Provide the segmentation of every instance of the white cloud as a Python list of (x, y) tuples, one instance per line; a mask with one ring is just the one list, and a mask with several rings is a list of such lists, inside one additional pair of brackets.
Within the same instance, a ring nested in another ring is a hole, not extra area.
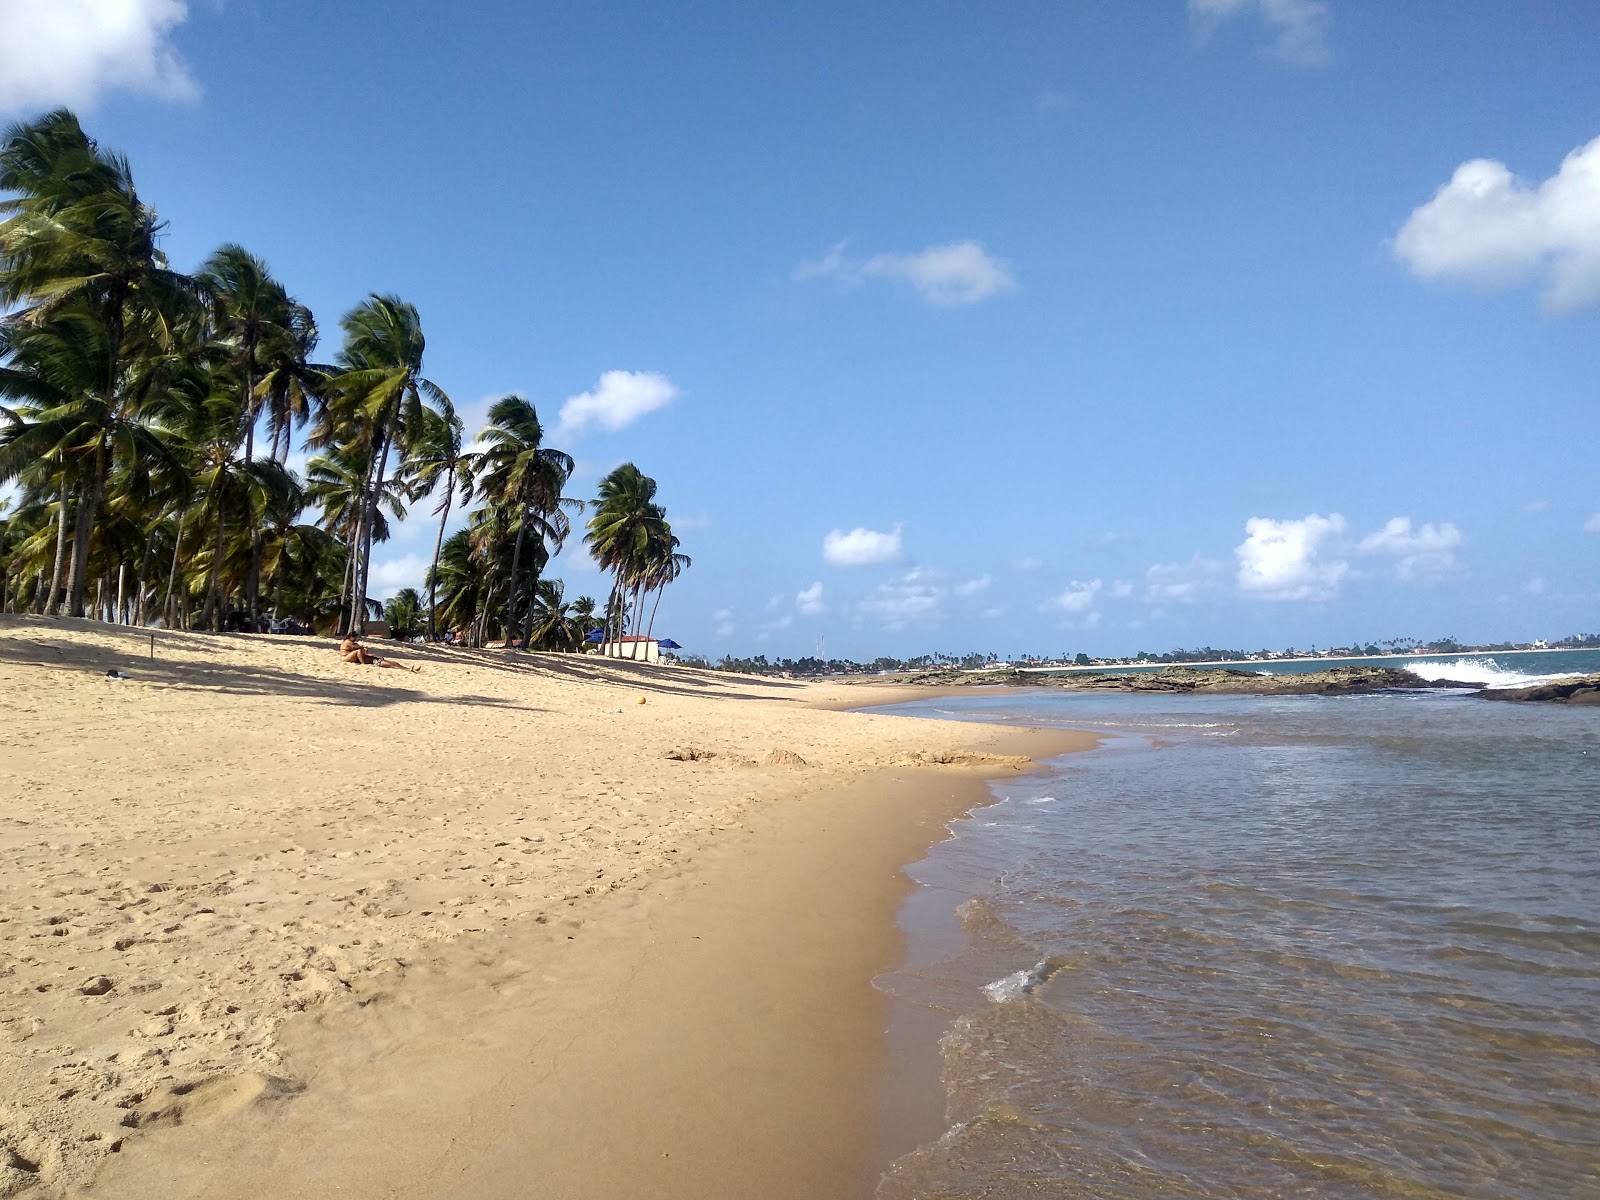
[(914, 572), (898, 581), (880, 585), (856, 606), (862, 614), (882, 620), (886, 629), (892, 631), (900, 629), (913, 622), (930, 623), (939, 618), (945, 593), (941, 588), (915, 578), (918, 573)]
[(797, 609), (802, 615), (816, 615), (825, 611), (825, 605), (823, 599), (824, 585), (818, 580), (809, 587), (802, 590), (796, 595), (795, 601)]
[(955, 586), (954, 590), (957, 595), (965, 597), (971, 596), (983, 591), (989, 587), (992, 581), (991, 576), (987, 573), (981, 576), (961, 582)]
[(103, 90), (125, 89), (172, 100), (188, 100), (198, 95), (198, 88), (169, 36), (188, 16), (185, 0), (0, 0), (0, 112), (23, 112), (63, 105), (76, 108), (91, 108)]
[(425, 557), (418, 554), (408, 554), (383, 562), (375, 562), (370, 566), (367, 592), (375, 599), (388, 599), (404, 587), (412, 587), (422, 592), (427, 571), (431, 565), (431, 556)]
[(890, 562), (900, 557), (902, 547), (901, 526), (898, 522), (887, 532), (876, 531), (863, 527), (857, 527), (847, 532), (836, 529), (826, 534), (823, 544), (823, 557), (827, 563), (837, 566), (859, 566)]
[(1063, 591), (1045, 602), (1041, 607), (1041, 611), (1052, 611), (1075, 615), (1083, 614), (1091, 610), (1097, 596), (1103, 588), (1103, 582), (1099, 578), (1089, 581), (1071, 581)]
[(1585, 522), (1583, 526), (1584, 532), (1600, 534), (1600, 512), (1596, 512), (1589, 517)]
[(1414, 529), (1409, 517), (1395, 517), (1386, 522), (1383, 528), (1362, 539), (1356, 546), (1357, 553), (1394, 556), (1397, 560), (1397, 577), (1403, 581), (1423, 581), (1436, 579), (1451, 572), (1456, 566), (1454, 551), (1465, 541), (1460, 531), (1453, 523), (1446, 522), (1436, 526), (1430, 522)]
[(611, 432), (619, 430), (645, 415), (669, 403), (680, 393), (667, 377), (656, 372), (636, 372), (610, 369), (601, 375), (594, 389), (568, 398), (562, 405), (554, 437), (557, 443), (582, 433), (594, 425)]
[(1134, 590), (1134, 586), (1130, 581), (1122, 580), (1116, 580), (1111, 586), (1109, 594), (1114, 598), (1122, 599), (1131, 596)]
[(979, 241), (967, 240), (927, 247), (915, 253), (882, 253), (860, 261), (847, 257), (845, 241), (835, 244), (819, 259), (798, 263), (791, 276), (798, 281), (829, 277), (845, 285), (856, 285), (874, 278), (909, 284), (925, 302), (939, 306), (956, 306), (976, 303), (1015, 288), (1016, 284), (1007, 263), (991, 255)]
[(1528, 514), (1538, 514), (1548, 511), (1552, 506), (1548, 500), (1540, 499), (1536, 499), (1524, 503), (1521, 507), (1522, 512)]
[(1530, 595), (1537, 596), (1541, 595), (1545, 592), (1547, 584), (1545, 578), (1541, 576), (1536, 576), (1528, 580), (1523, 587), (1523, 591)]
[(1197, 554), (1187, 563), (1160, 563), (1152, 565), (1146, 572), (1146, 600), (1155, 603), (1192, 603), (1215, 585), (1224, 570), (1220, 562), (1204, 558)]
[(1013, 570), (1025, 573), (1037, 571), (1045, 564), (1041, 559), (1033, 557), (1025, 557), (1014, 560), (1011, 564)]
[(1393, 242), (1393, 253), (1420, 278), (1461, 281), (1488, 286), (1507, 286), (1534, 275), (1543, 279), (1543, 299), (1551, 309), (1564, 310), (1600, 303), (1600, 137), (1570, 152), (1555, 175), (1535, 185), (1516, 177), (1502, 162), (1478, 158), (1459, 165), (1449, 182), (1410, 215)]
[(714, 635), (718, 637), (728, 637), (734, 634), (736, 628), (733, 620), (734, 616), (733, 610), (726, 608), (713, 611), (712, 618), (714, 625)]
[(1256, 517), (1246, 520), (1246, 540), (1234, 549), (1238, 564), (1237, 580), (1241, 591), (1272, 600), (1325, 600), (1335, 595), (1349, 565), (1341, 558), (1326, 555), (1328, 541), (1337, 541), (1347, 528), (1343, 517), (1336, 513), (1326, 517), (1314, 513), (1302, 519), (1281, 521)]
[(1273, 36), (1264, 52), (1284, 62), (1301, 66), (1325, 65), (1329, 58), (1327, 35), (1331, 17), (1328, 6), (1320, 0), (1189, 0), (1189, 12), (1202, 39), (1209, 37), (1221, 23), (1236, 17), (1252, 15), (1267, 26)]

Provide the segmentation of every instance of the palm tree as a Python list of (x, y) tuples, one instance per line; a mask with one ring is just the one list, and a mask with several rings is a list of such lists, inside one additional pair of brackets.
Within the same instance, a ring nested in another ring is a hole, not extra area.
[(99, 375), (94, 384), (94, 404), (84, 404), (70, 453), (75, 462), (76, 511), (67, 584), (68, 615), (83, 616), (91, 540), (111, 469), (115, 441), (137, 416), (123, 390), (131, 360), (147, 348), (164, 349), (171, 341), (173, 323), (192, 305), (192, 281), (170, 269), (156, 242), (163, 226), (153, 210), (140, 201), (127, 160), (102, 151), (82, 130), (75, 115), (63, 109), (6, 131), (0, 154), (0, 190), (14, 194), (0, 205), (0, 307), (19, 309), (9, 320), (39, 328), (71, 306), (98, 320), (103, 328)]
[(440, 555), (427, 577), (430, 594), (438, 594), (438, 615), (446, 628), (468, 631), (470, 637), (477, 628), (486, 608), (489, 578), (480, 565), (472, 530), (463, 529), (450, 536), (443, 544)]
[[(463, 504), (473, 497), (479, 456), (463, 449), (463, 425), (451, 406), (438, 412), (425, 409), (421, 429), (407, 467), (407, 477), (413, 488), (413, 499), (438, 489), (442, 482), (442, 493), (433, 511), (441, 517), (429, 576), (430, 581), (435, 576), (453, 500), (458, 493)], [(435, 611), (437, 600), (434, 584), (429, 582), (427, 635), (431, 642), (436, 638)]]
[(625, 632), (625, 612), (631, 609), (638, 621), (640, 593), (652, 560), (652, 546), (666, 545), (671, 537), (663, 508), (654, 501), (658, 485), (630, 462), (618, 466), (601, 480), (595, 514), (588, 523), (586, 539), (598, 564), (613, 573), (612, 599), (607, 612), (619, 611), (624, 617), (618, 621), (617, 639)]
[[(296, 366), (303, 367), (308, 326), (313, 340), (316, 333), (308, 310), (292, 300), (264, 263), (234, 243), (219, 248), (202, 266), (198, 280), (210, 312), (214, 333), (226, 349), (227, 359), (239, 377), (239, 412), (246, 460), (254, 458), (254, 431), (269, 398), (272, 402), (274, 459), (280, 427), (287, 443), (287, 423), (295, 418)], [(259, 619), (261, 541), (259, 527), (252, 529), (251, 565), (246, 599), (253, 626)], [(274, 373), (274, 388), (264, 391), (260, 387), (269, 355)]]
[[(425, 396), (446, 412), (450, 401), (443, 391), (422, 375), (425, 341), (416, 307), (395, 297), (374, 294), (340, 320), (346, 341), (338, 357), (338, 370), (327, 375), (328, 406), (314, 444), (358, 446), (369, 455), (371, 482), (363, 491), (352, 544), (355, 597), (365, 598), (370, 561), (371, 527), (378, 497), (383, 496), (391, 454), (403, 463), (422, 429)], [(349, 633), (364, 629), (366, 606), (360, 602), (352, 606)]]
[(364, 514), (367, 519), (364, 545), (388, 541), (389, 529), (385, 509), (398, 520), (403, 516), (406, 494), (403, 481), (392, 479), (385, 481), (376, 502), (372, 503), (370, 453), (366, 448), (333, 446), (308, 460), (306, 499), (321, 510), (320, 526), (344, 542), (352, 551), (347, 557), (339, 590), (339, 608), (348, 623), (362, 606), (346, 603), (356, 592), (355, 571), (358, 557), (353, 551), (361, 543), (360, 523)]
[[(54, 491), (58, 497), (56, 563), (45, 611), (54, 613), (63, 562), (67, 561), (67, 600), (69, 615), (83, 616), (91, 545), (100, 504), (116, 460), (148, 467), (171, 463), (172, 453), (141, 410), (139, 389), (127, 386), (109, 404), (100, 386), (110, 366), (111, 342), (104, 322), (80, 304), (57, 308), (49, 321), (35, 324), (17, 322), (0, 328), (0, 358), (9, 358), (11, 365), (0, 370), (0, 396), (23, 401), (9, 410), (13, 416), (0, 439), (0, 481), (28, 480)], [(75, 498), (76, 512), (68, 561), (67, 530), (69, 498)]]
[(653, 591), (655, 596), (645, 634), (647, 639), (653, 636), (654, 620), (662, 597), (668, 584), (674, 581), (693, 564), (690, 557), (677, 551), (681, 541), (671, 533), (670, 525), (663, 521), (661, 531), (662, 539), (651, 544), (644, 563), (644, 583), (647, 592)]
[(407, 587), (402, 589), (384, 605), (384, 614), (390, 628), (390, 636), (402, 640), (408, 640), (417, 632), (422, 616), (422, 599), (416, 589)]
[[(533, 531), (537, 540), (535, 551), (536, 564), (527, 594), (527, 629), (531, 629), (538, 573), (551, 554), (558, 552), (571, 530), (565, 510), (581, 510), (581, 503), (561, 496), (574, 465), (570, 454), (543, 446), (543, 429), (533, 405), (521, 397), (510, 394), (493, 404), (488, 415), (489, 423), (479, 436), (486, 446), (480, 457), (483, 491), (510, 514), (517, 530), (503, 620), (508, 644), (515, 631), (514, 611), (519, 594), (520, 574), (527, 532)], [(524, 637), (524, 648), (528, 647), (532, 637)]]
[(555, 579), (541, 579), (537, 585), (528, 642), (542, 649), (570, 652), (580, 648), (588, 631), (588, 625), (583, 615), (578, 611), (577, 602), (566, 602), (562, 581)]
[(191, 458), (195, 485), (201, 495), (201, 525), (213, 531), (208, 561), (205, 552), (196, 557), (209, 565), (202, 624), (214, 617), (214, 629), (221, 631), (226, 614), (227, 596), (235, 589), (222, 583), (229, 557), (228, 524), (232, 517), (241, 536), (236, 545), (243, 569), (230, 572), (230, 581), (247, 584), (255, 573), (259, 525), (263, 513), (271, 507), (296, 507), (303, 503), (298, 482), (282, 465), (271, 459), (256, 459), (244, 456), (239, 394), (226, 375), (195, 371), (187, 378), (190, 385), (201, 390), (173, 414), (175, 433), (182, 439)]

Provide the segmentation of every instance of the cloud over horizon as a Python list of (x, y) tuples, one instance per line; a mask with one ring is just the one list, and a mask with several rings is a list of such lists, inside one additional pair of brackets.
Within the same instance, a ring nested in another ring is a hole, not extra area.
[(826, 534), (823, 543), (823, 556), (825, 561), (834, 566), (863, 566), (890, 562), (899, 558), (902, 550), (901, 524), (897, 523), (888, 531), (876, 531), (863, 527), (857, 527), (849, 531), (835, 529)]
[(990, 255), (981, 242), (967, 240), (927, 247), (915, 253), (882, 253), (863, 260), (852, 260), (846, 254), (847, 241), (835, 244), (819, 259), (800, 262), (791, 275), (797, 282), (829, 277), (844, 285), (854, 286), (871, 279), (884, 279), (908, 284), (927, 304), (944, 307), (971, 305), (1017, 287), (1007, 263)]
[(1419, 278), (1497, 287), (1511, 286), (1534, 276), (1541, 280), (1543, 302), (1552, 310), (1567, 311), (1600, 303), (1600, 141), (1599, 137), (1569, 152), (1554, 176), (1534, 184), (1515, 176), (1504, 163), (1483, 157), (1462, 163), (1432, 198), (1412, 212), (1393, 241), (1393, 254)]
[(56, 107), (93, 108), (104, 90), (123, 89), (168, 100), (190, 100), (199, 95), (198, 85), (171, 40), (171, 33), (188, 19), (188, 7), (184, 0), (0, 0), (0, 113), (17, 113)]
[(1427, 523), (1414, 529), (1410, 517), (1390, 518), (1383, 528), (1362, 539), (1356, 546), (1357, 553), (1393, 556), (1396, 560), (1396, 575), (1401, 581), (1410, 582), (1434, 580), (1452, 572), (1456, 566), (1454, 551), (1464, 542), (1463, 535), (1453, 523), (1445, 522), (1438, 525)]
[(1238, 565), (1237, 580), (1240, 591), (1269, 600), (1323, 600), (1333, 598), (1349, 567), (1345, 560), (1325, 555), (1329, 542), (1339, 539), (1347, 527), (1344, 518), (1336, 513), (1326, 517), (1313, 513), (1302, 519), (1281, 521), (1254, 516), (1246, 521), (1246, 540), (1234, 549)]

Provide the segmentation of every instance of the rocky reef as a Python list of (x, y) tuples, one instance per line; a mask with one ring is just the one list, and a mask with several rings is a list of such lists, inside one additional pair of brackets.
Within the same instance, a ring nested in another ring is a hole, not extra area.
[(1080, 690), (1156, 693), (1269, 694), (1315, 694), (1334, 695), (1444, 687), (1474, 688), (1475, 684), (1431, 682), (1405, 669), (1368, 666), (1347, 666), (1296, 674), (1271, 674), (1227, 668), (1195, 668), (1175, 666), (1156, 672), (1073, 672), (1051, 673), (1008, 670), (976, 672), (933, 671), (915, 675), (900, 682), (940, 687), (1005, 685)]
[(1553, 682), (1516, 688), (1501, 688), (1483, 691), (1479, 694), (1485, 699), (1509, 701), (1559, 703), (1583, 705), (1600, 705), (1600, 673), (1564, 679)]

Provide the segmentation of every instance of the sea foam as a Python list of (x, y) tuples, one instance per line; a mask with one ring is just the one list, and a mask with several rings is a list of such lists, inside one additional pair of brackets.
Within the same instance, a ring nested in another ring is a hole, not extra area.
[(1404, 668), (1431, 682), (1452, 682), (1477, 684), (1487, 689), (1511, 688), (1539, 685), (1577, 676), (1577, 671), (1541, 675), (1503, 668), (1494, 659), (1486, 657), (1464, 657), (1452, 660), (1421, 659), (1404, 663)]

